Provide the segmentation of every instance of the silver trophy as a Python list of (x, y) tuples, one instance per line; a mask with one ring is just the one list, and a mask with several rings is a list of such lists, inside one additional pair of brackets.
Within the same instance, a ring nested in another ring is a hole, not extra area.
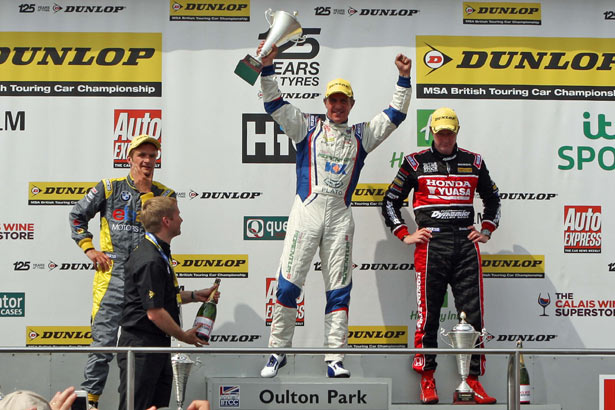
[(188, 378), (192, 367), (196, 363), (185, 354), (180, 353), (173, 355), (171, 359), (174, 378), (174, 382), (176, 390), (176, 397), (178, 406), (178, 410), (182, 410)]
[[(454, 348), (461, 349), (470, 349), (476, 347), (482, 342), (482, 338), (488, 335), (486, 330), (482, 328), (482, 332), (475, 331), (472, 325), (465, 321), (466, 317), (465, 312), (460, 312), (460, 322), (454, 326), (452, 330), (448, 333), (443, 329), (441, 329), (441, 335), (446, 344)], [(469, 375), (471, 354), (456, 354), (458, 370), (462, 380), (460, 384), (455, 390), (453, 403), (457, 404), (464, 404), (470, 402), (474, 402), (474, 392), (466, 381)], [(448, 337), (450, 343), (444, 338)]]
[(303, 30), (297, 18), (298, 13), (294, 10), (293, 14), (283, 11), (273, 11), (269, 9), (265, 11), (265, 17), (270, 27), (266, 40), (259, 54), (255, 57), (248, 54), (245, 58), (239, 61), (234, 72), (243, 79), (252, 85), (255, 83), (263, 67), (262, 58), (270, 53), (274, 45), (278, 46), (290, 41), (297, 43), (302, 42), (306, 39), (302, 36)]

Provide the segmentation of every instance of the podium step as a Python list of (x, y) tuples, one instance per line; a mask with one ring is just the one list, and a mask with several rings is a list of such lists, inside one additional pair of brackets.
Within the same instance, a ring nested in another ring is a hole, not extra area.
[[(484, 405), (464, 405), (462, 406), (450, 404), (441, 404), (429, 405), (428, 408), (436, 410), (460, 410), (460, 408), (464, 410), (508, 410), (507, 403), (502, 404), (495, 404), (486, 406)], [(528, 405), (521, 405), (521, 410), (562, 410), (561, 405), (555, 404), (532, 404)], [(422, 404), (393, 404), (389, 406), (389, 410), (426, 410), (426, 406)]]
[(288, 377), (281, 376), (273, 378), (236, 378), (230, 377), (206, 378), (207, 394), (212, 410), (226, 410), (230, 409), (253, 410), (269, 409), (286, 410), (296, 409), (323, 410), (335, 409), (360, 410), (389, 410), (391, 398), (391, 379), (381, 378), (363, 378), (359, 377), (331, 379), (326, 377)]

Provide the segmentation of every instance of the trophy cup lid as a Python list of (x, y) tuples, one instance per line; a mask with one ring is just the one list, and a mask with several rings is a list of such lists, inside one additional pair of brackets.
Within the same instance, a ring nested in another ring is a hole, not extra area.
[(466, 333), (475, 332), (475, 330), (472, 325), (466, 322), (466, 316), (465, 312), (462, 311), (459, 316), (460, 316), (460, 322), (457, 324), (452, 328), (452, 332)]
[(188, 355), (182, 353), (178, 353), (172, 356), (172, 363), (188, 363), (192, 364), (194, 363), (190, 358)]

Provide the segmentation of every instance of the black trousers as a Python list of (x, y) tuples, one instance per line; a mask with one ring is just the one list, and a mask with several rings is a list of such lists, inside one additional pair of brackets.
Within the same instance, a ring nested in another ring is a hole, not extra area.
[[(465, 312), (467, 316), (466, 321), (474, 327), (475, 331), (480, 332), (484, 326), (483, 317), (483, 283), (480, 252), (478, 246), (467, 239), (468, 229), (456, 227), (445, 227), (432, 230), (432, 238), (427, 244), (416, 244), (414, 259), (416, 271), (417, 304), (419, 315), (415, 332), (415, 340), (414, 344), (416, 348), (438, 348), (438, 331), (440, 327), (440, 311), (449, 284), (451, 287), (457, 312)], [(418, 372), (433, 370), (437, 367), (435, 355), (416, 354), (413, 361), (413, 368)], [(484, 375), (485, 355), (472, 355), (470, 363), (470, 375)]]
[[(137, 353), (135, 355), (134, 410), (144, 410), (154, 406), (158, 408), (169, 406), (170, 397), (172, 389), (173, 375), (170, 354), (149, 354)], [(117, 359), (120, 372), (120, 380), (119, 391), (120, 395), (119, 410), (125, 410), (127, 406), (126, 393), (127, 354), (118, 354)], [(133, 346), (137, 347), (152, 346), (159, 346), (160, 342), (147, 341), (143, 336), (138, 337), (122, 331), (118, 345), (121, 346)]]

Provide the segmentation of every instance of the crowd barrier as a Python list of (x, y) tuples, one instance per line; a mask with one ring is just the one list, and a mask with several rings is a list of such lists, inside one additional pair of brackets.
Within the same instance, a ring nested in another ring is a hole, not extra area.
[(70, 354), (85, 353), (127, 353), (127, 393), (129, 400), (127, 404), (127, 410), (134, 410), (134, 353), (178, 353), (206, 355), (211, 354), (234, 354), (249, 355), (279, 353), (298, 355), (320, 355), (330, 353), (341, 353), (347, 355), (413, 355), (417, 353), (445, 355), (464, 354), (508, 355), (507, 378), (507, 410), (520, 410), (519, 384), (520, 380), (520, 355), (557, 356), (615, 356), (615, 349), (534, 349), (530, 348), (518, 349), (476, 349), (427, 348), (423, 349), (395, 348), (387, 349), (368, 348), (359, 350), (350, 348), (340, 349), (306, 348), (281, 348), (277, 349), (265, 348), (197, 348), (171, 347), (167, 348), (151, 347), (116, 347), (112, 348), (98, 347), (42, 347), (32, 348), (0, 347), (0, 354), (35, 354), (40, 353), (57, 354), (66, 353)]

